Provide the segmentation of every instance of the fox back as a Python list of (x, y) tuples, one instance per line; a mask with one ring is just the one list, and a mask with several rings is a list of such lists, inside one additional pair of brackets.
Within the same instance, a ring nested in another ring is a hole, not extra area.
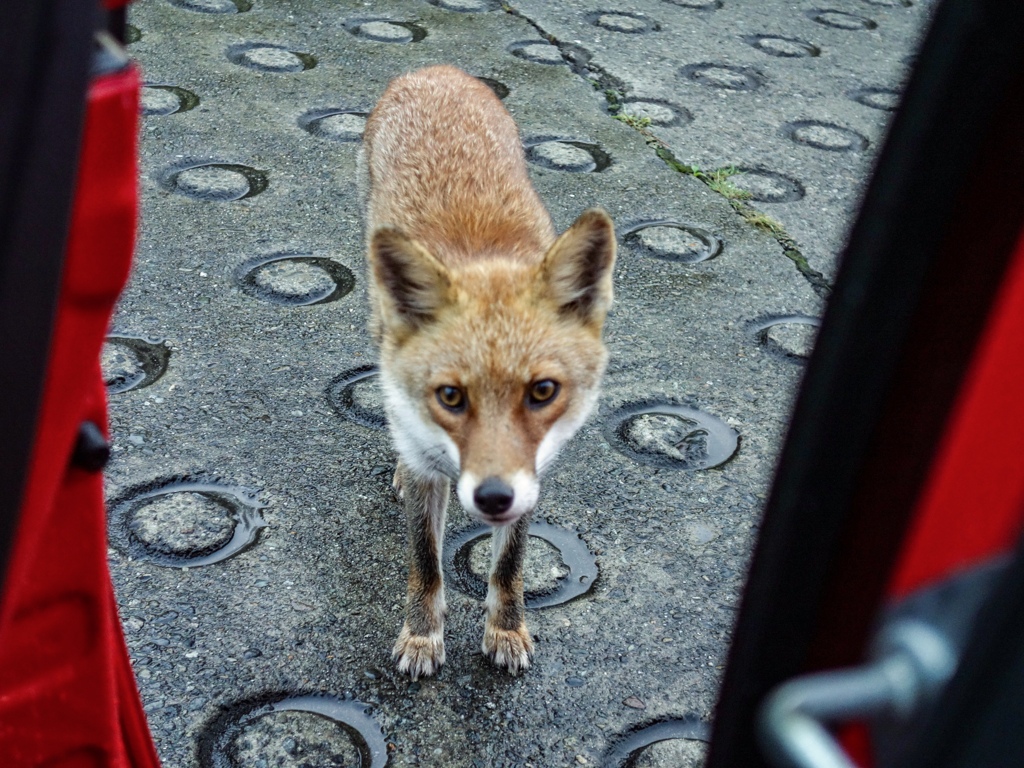
[(405, 75), (392, 81), (368, 120), (363, 142), (369, 182), (367, 238), (374, 334), (381, 348), (381, 376), (391, 432), (402, 461), (417, 476), (446, 475), (456, 481), (459, 498), (466, 510), (495, 525), (507, 525), (532, 510), (538, 498), (540, 474), (593, 409), (608, 355), (600, 337), (612, 296), (615, 238), (612, 223), (603, 210), (587, 210), (560, 238), (530, 181), (517, 127), (497, 97), (482, 82), (454, 68), (440, 65)]

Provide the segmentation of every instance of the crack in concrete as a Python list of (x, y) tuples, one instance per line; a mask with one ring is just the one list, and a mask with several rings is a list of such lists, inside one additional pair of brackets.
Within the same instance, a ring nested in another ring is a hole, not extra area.
[[(668, 145), (637, 120), (619, 120), (641, 134), (645, 142), (665, 164), (676, 171), (696, 178), (726, 200), (737, 214), (749, 224), (772, 236), (780, 246), (785, 257), (790, 259), (818, 296), (826, 300), (832, 292), (832, 286), (822, 273), (812, 268), (796, 242), (780, 223), (736, 196), (723, 193), (710, 174), (678, 160)], [(619, 115), (623, 97), (627, 89), (623, 82), (606, 72), (598, 65), (592, 63), (590, 52), (578, 45), (561, 41), (545, 30), (535, 21), (508, 3), (502, 3), (502, 10), (528, 23), (546, 40), (557, 47), (573, 71), (602, 93), (607, 103), (610, 116), (614, 119)]]

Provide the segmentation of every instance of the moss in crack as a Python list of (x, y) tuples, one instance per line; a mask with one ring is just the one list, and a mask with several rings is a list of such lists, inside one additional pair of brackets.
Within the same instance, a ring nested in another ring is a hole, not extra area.
[(831, 286), (821, 273), (811, 267), (793, 239), (788, 234), (779, 222), (742, 201), (738, 200), (729, 200), (731, 207), (747, 222), (753, 226), (773, 236), (783, 249), (783, 254), (793, 262), (797, 269), (808, 281), (817, 294), (823, 298), (827, 298), (831, 292)]
[(738, 205), (736, 200), (730, 200), (730, 204), (737, 213), (742, 216), (747, 223), (771, 235), (781, 242), (781, 238), (787, 236), (780, 223), (766, 214), (755, 209), (748, 205)]
[(751, 193), (737, 187), (729, 181), (730, 177), (740, 173), (736, 167), (729, 167), (707, 172), (698, 172), (697, 177), (703, 181), (714, 191), (731, 201), (740, 200), (747, 200), (753, 197)]
[(754, 208), (746, 202), (750, 195), (729, 182), (729, 177), (739, 172), (736, 168), (728, 168), (710, 172), (705, 172), (695, 166), (685, 164), (678, 160), (667, 146), (647, 129), (638, 129), (659, 158), (674, 170), (694, 177), (708, 185), (710, 189), (724, 196), (734, 210), (749, 224), (769, 234), (779, 243), (785, 256), (790, 259), (819, 296), (827, 299), (832, 289), (824, 275), (811, 267), (794, 240), (776, 220)]
[(646, 117), (640, 117), (619, 112), (621, 113), (613, 114), (613, 118), (637, 130), (648, 128), (651, 124), (650, 118)]
[[(730, 167), (708, 171), (703, 171), (699, 167), (682, 163), (676, 158), (669, 148), (649, 131), (637, 128), (644, 135), (647, 142), (654, 149), (657, 156), (670, 167), (678, 172), (692, 176), (703, 182), (710, 188), (730, 201), (751, 199), (750, 193), (737, 187), (729, 181), (730, 177), (741, 173), (736, 167)], [(632, 123), (626, 123), (636, 128)]]

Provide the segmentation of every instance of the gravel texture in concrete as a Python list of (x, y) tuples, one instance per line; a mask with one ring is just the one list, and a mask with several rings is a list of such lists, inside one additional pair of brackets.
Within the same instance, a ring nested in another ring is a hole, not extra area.
[[(143, 0), (131, 8), (131, 53), (143, 66), (142, 217), (135, 272), (118, 310), (103, 364), (110, 389), (114, 456), (107, 473), (113, 577), (146, 711), (165, 766), (475, 766), (698, 765), (761, 507), (839, 246), (928, 9), (927, 4), (844, 2), (841, 10), (784, 2), (515, 2), (511, 8), (489, 0), (396, 0), (386, 3), (244, 0)], [(395, 459), (383, 423), (370, 340), (356, 159), (366, 115), (392, 76), (433, 63), (452, 63), (487, 81), (518, 121), (535, 183), (560, 229), (593, 204), (610, 211), (618, 230), (617, 302), (606, 327), (611, 361), (599, 410), (545, 479), (527, 566), (535, 665), (518, 678), (494, 670), (481, 654), (483, 571), (487, 542), (453, 501), (449, 524), (447, 663), (437, 678), (412, 682), (394, 670), (389, 651), (403, 619), (405, 522), (389, 487)], [(741, 174), (709, 174), (730, 165)]]

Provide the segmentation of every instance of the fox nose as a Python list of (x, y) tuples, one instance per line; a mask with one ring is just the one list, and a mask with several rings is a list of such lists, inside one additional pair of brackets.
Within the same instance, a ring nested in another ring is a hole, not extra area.
[(476, 489), (473, 498), (477, 507), (483, 514), (494, 516), (505, 512), (512, 507), (514, 496), (513, 488), (501, 479), (493, 476), (484, 479)]

